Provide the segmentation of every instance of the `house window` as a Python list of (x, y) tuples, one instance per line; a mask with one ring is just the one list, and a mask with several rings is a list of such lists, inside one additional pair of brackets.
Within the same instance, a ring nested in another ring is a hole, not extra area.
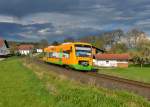
[(107, 64), (110, 62), (107, 60), (106, 63)]

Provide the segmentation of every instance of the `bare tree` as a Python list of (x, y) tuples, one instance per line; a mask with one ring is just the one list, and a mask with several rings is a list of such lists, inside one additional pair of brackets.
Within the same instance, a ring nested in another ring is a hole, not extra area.
[(133, 29), (127, 33), (127, 39), (129, 46), (129, 47), (133, 48), (137, 48), (136, 47), (138, 43), (143, 37), (145, 35), (144, 32), (137, 29)]
[(47, 46), (48, 46), (48, 41), (46, 39), (42, 39), (40, 42), (40, 47), (43, 48)]

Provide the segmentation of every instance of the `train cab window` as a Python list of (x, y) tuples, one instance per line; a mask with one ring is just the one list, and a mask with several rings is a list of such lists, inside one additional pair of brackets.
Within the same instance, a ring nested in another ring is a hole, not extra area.
[(79, 57), (91, 57), (92, 55), (92, 50), (91, 46), (87, 45), (75, 45), (76, 56)]

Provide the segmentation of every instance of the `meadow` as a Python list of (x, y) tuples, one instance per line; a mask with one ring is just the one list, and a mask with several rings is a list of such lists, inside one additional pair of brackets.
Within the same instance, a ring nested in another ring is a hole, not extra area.
[(85, 85), (75, 81), (70, 81), (63, 75), (59, 75), (59, 76), (53, 72), (46, 72), (43, 68), (39, 67), (34, 64), (28, 64), (23, 62), (23, 60), (16, 58), (10, 58), (8, 59), (0, 62), (0, 107), (150, 107), (150, 102), (143, 98), (134, 94), (122, 91), (114, 91), (101, 88), (97, 88), (91, 85), (92, 86)]
[(130, 65), (129, 68), (99, 68), (99, 71), (97, 72), (106, 74), (116, 76), (123, 78), (125, 78), (133, 80), (140, 81), (148, 83), (150, 83), (150, 66), (144, 66), (142, 69), (141, 67), (136, 65), (134, 66), (135, 65)]

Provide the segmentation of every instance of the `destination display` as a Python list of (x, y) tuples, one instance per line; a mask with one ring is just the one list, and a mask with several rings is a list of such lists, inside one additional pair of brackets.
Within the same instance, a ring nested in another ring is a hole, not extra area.
[(85, 51), (83, 50), (87, 51), (91, 51), (91, 48), (89, 47), (76, 47), (76, 50), (82, 50)]

